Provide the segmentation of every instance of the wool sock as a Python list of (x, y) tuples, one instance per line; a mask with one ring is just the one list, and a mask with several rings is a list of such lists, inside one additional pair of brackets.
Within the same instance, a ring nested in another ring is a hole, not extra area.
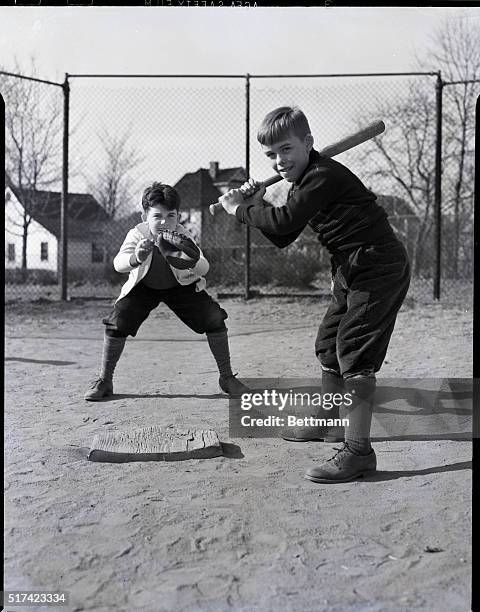
[(104, 340), (102, 362), (100, 376), (103, 379), (110, 382), (112, 381), (114, 371), (118, 361), (123, 351), (127, 337), (125, 336), (111, 336), (104, 333)]
[(209, 346), (213, 356), (217, 364), (218, 369), (221, 376), (231, 376), (232, 372), (230, 360), (230, 355), (227, 328), (216, 332), (207, 332), (206, 334)]
[(340, 404), (338, 394), (344, 394), (344, 381), (342, 376), (327, 370), (322, 369), (322, 382), (321, 384), (322, 398), (325, 398), (325, 394), (328, 394), (327, 399), (322, 401), (322, 406), (325, 403), (332, 406), (330, 409), (322, 408), (322, 418), (331, 419), (340, 419), (339, 410), (339, 406)]
[(370, 442), (370, 435), (376, 379), (374, 376), (359, 376), (345, 379), (345, 392), (351, 394), (353, 402), (351, 406), (346, 409), (346, 417), (350, 422), (345, 428), (345, 441), (349, 447), (355, 454), (362, 455), (368, 454), (372, 449)]

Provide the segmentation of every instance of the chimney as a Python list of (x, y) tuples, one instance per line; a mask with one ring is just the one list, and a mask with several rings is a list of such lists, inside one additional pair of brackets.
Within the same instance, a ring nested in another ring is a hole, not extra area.
[(219, 162), (215, 162), (211, 161), (210, 164), (209, 173), (212, 179), (212, 180), (216, 180), (218, 172), (219, 164)]

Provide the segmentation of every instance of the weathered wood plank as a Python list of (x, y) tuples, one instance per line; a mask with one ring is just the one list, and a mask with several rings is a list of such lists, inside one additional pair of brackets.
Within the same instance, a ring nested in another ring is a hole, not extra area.
[(223, 454), (221, 444), (215, 430), (205, 430), (178, 429), (171, 427), (151, 426), (126, 432), (106, 432), (95, 436), (88, 456), (90, 461), (105, 462), (158, 461), (176, 461), (190, 459), (218, 457)]

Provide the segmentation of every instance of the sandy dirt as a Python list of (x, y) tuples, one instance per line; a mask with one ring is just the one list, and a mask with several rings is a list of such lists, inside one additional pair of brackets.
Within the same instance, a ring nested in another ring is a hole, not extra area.
[[(83, 396), (100, 363), (103, 328), (101, 320), (110, 310), (109, 301), (9, 305), (6, 315), (5, 506), (5, 590), (66, 590), (71, 596), (66, 610), (107, 612), (258, 611), (398, 612), (416, 610), (463, 612), (470, 609), (471, 561), (471, 442), (467, 440), (373, 440), (378, 460), (378, 474), (364, 480), (340, 485), (318, 485), (302, 478), (306, 467), (331, 457), (335, 445), (313, 442), (298, 445), (277, 439), (229, 438), (227, 398), (218, 392), (216, 368), (204, 337), (195, 335), (161, 305), (127, 346), (116, 372), (114, 399), (99, 403), (84, 402)], [(221, 301), (229, 314), (232, 360), (241, 377), (315, 377), (320, 372), (312, 349), (317, 327), (327, 305), (312, 299), (238, 300)], [(471, 374), (472, 312), (465, 309), (438, 306), (403, 307), (380, 377), (470, 378)], [(218, 458), (178, 462), (111, 464), (88, 462), (85, 456), (95, 434), (105, 430), (121, 431), (153, 424), (216, 429), (226, 453)], [(35, 609), (6, 606), (5, 610)]]

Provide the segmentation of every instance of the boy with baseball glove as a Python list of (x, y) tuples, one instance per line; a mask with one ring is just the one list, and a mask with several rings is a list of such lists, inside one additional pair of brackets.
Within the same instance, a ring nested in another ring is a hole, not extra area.
[(122, 353), (128, 336), (135, 336), (140, 326), (147, 318), (152, 310), (163, 302), (189, 327), (198, 334), (205, 333), (220, 374), (219, 383), (221, 390), (230, 395), (239, 395), (249, 389), (236, 378), (231, 369), (228, 337), (225, 320), (228, 316), (226, 312), (205, 290), (205, 278), (209, 265), (193, 238), (179, 222), (180, 197), (173, 187), (156, 182), (144, 190), (142, 201), (142, 222), (129, 231), (114, 261), (114, 268), (121, 273), (129, 273), (129, 278), (123, 286), (110, 315), (104, 319), (105, 329), (101, 369), (98, 377), (84, 396), (85, 400), (94, 402), (113, 395), (113, 376), (116, 365)]

